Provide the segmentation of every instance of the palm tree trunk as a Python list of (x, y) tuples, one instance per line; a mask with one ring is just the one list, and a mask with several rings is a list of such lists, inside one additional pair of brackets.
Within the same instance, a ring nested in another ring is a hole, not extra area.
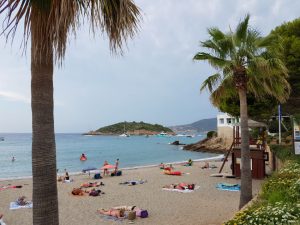
[(32, 117), (32, 165), (33, 187), (33, 225), (59, 225), (57, 192), (56, 169), (56, 157), (55, 138), (54, 127), (53, 104), (53, 56), (51, 44), (47, 47), (48, 51), (40, 51), (38, 57), (36, 49), (39, 48), (38, 41), (34, 38), (38, 36), (37, 32), (47, 32), (46, 29), (40, 28), (41, 21), (39, 21), (40, 15), (33, 7), (32, 11), (31, 28), (31, 42), (32, 46), (31, 51), (31, 95)]
[(252, 181), (250, 159), (249, 137), (248, 120), (247, 102), (246, 89), (244, 88), (239, 88), (238, 91), (239, 91), (240, 107), (240, 111), (241, 139), (241, 191), (239, 208), (241, 208), (252, 199)]

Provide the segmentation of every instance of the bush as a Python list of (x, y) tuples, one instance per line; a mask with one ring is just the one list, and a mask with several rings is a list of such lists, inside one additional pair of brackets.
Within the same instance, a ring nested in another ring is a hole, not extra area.
[(215, 131), (209, 131), (207, 134), (207, 138), (217, 137), (217, 132)]
[(262, 191), (258, 199), (254, 204), (243, 211), (238, 212), (233, 219), (225, 223), (225, 225), (246, 225), (251, 224), (255, 225), (284, 224), (300, 224), (300, 163), (295, 160), (291, 160), (286, 162), (285, 166), (278, 173), (274, 173), (271, 178), (267, 180), (263, 186)]

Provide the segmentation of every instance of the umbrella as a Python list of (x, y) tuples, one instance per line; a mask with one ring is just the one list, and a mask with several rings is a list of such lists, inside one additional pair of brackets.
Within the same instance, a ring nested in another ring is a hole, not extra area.
[(82, 171), (83, 172), (85, 173), (92, 170), (96, 170), (98, 168), (90, 166), (89, 167), (83, 168)]
[(107, 169), (114, 169), (115, 167), (115, 165), (111, 165), (109, 164), (104, 166), (100, 169), (104, 169), (102, 170)]

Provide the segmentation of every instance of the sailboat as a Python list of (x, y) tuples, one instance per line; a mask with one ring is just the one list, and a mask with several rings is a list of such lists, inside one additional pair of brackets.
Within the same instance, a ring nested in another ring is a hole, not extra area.
[(130, 137), (130, 135), (126, 133), (126, 129), (125, 126), (126, 122), (124, 122), (124, 130), (123, 134), (119, 135), (121, 137)]

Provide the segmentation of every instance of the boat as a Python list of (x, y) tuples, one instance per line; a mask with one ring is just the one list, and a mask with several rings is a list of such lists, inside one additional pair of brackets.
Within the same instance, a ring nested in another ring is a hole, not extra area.
[(4, 141), (5, 140), (4, 137), (0, 137), (0, 141)]
[(157, 134), (157, 136), (162, 137), (170, 136), (167, 134), (167, 133), (162, 131), (161, 133)]
[(121, 137), (131, 137), (129, 136), (131, 135), (127, 134), (125, 125), (126, 123), (125, 121), (124, 123), (124, 130), (123, 134), (119, 135)]

